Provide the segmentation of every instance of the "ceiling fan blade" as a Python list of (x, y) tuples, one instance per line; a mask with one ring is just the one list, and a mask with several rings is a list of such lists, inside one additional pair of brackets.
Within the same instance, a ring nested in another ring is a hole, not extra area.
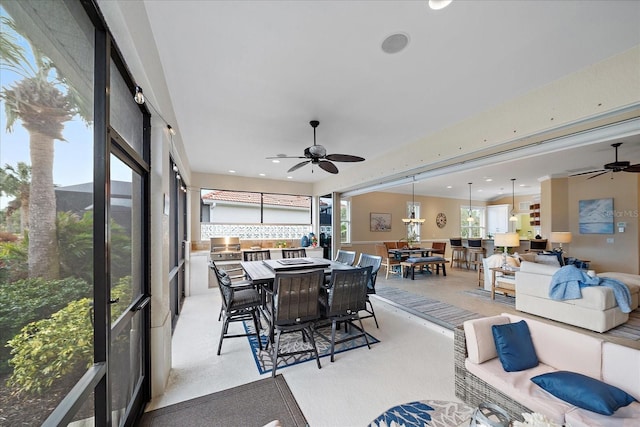
[(266, 159), (303, 159), (307, 157), (302, 156), (273, 156), (271, 157), (266, 157)]
[(599, 169), (601, 170), (594, 170), (582, 172), (576, 173), (569, 175), (571, 177), (579, 176), (584, 175), (592, 174), (602, 172), (608, 172), (605, 170)]
[(328, 172), (333, 174), (337, 174), (338, 172), (338, 168), (332, 163), (328, 161), (324, 160), (320, 160), (319, 162), (319, 166), (324, 170)]
[(625, 172), (629, 172), (640, 173), (640, 164), (634, 164), (636, 165), (632, 165), (624, 169)]
[(591, 176), (588, 178), (586, 179), (592, 179), (601, 175), (608, 173), (610, 171), (603, 171), (595, 175)]
[(290, 168), (287, 172), (292, 172), (311, 162), (311, 160), (308, 160), (301, 162), (297, 164)]
[(364, 158), (357, 156), (350, 155), (344, 154), (329, 154), (324, 157), (328, 160), (342, 162), (360, 162), (365, 160)]

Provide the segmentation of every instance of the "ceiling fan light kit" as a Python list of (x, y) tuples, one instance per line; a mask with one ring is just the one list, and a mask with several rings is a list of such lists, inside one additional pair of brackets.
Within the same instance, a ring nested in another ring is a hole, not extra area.
[(290, 168), (287, 172), (290, 173), (310, 163), (313, 165), (317, 165), (325, 171), (336, 175), (340, 170), (331, 162), (360, 162), (365, 160), (364, 158), (346, 154), (326, 154), (326, 150), (325, 147), (316, 143), (316, 129), (319, 125), (319, 121), (313, 119), (310, 123), (314, 132), (314, 144), (304, 149), (304, 156), (293, 156), (279, 155), (276, 157), (267, 157), (267, 159), (280, 159), (287, 158), (310, 159), (299, 163)]

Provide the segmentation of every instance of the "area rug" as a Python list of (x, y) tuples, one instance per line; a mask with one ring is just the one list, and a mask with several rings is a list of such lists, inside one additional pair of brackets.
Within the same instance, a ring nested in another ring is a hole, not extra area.
[(308, 426), (307, 422), (283, 376), (278, 374), (275, 378), (267, 378), (215, 393), (182, 402), (145, 413), (138, 425), (142, 427), (165, 427), (187, 426), (191, 427), (210, 426), (262, 426), (274, 420), (279, 420), (283, 426)]
[(487, 302), (494, 302), (498, 303), (514, 308), (515, 306), (515, 297), (503, 295), (505, 294), (496, 293), (494, 301), (491, 298), (491, 292), (484, 289), (479, 288), (477, 289), (467, 290), (463, 292), (464, 294), (480, 298)]
[(432, 299), (400, 289), (388, 286), (377, 286), (375, 295), (374, 296), (390, 304), (398, 307), (414, 315), (449, 329), (453, 330), (456, 326), (461, 325), (464, 321), (483, 317), (482, 315), (436, 300)]
[(465, 421), (469, 421), (473, 412), (473, 408), (463, 403), (445, 401), (429, 400), (424, 400), (407, 403), (393, 407), (386, 411), (370, 423), (369, 427), (387, 427), (394, 426), (417, 427), (431, 426), (436, 427), (449, 427), (462, 425)]
[[(270, 350), (263, 350), (268, 341), (267, 331), (262, 329), (260, 338), (263, 346), (262, 352), (259, 348), (257, 338), (255, 335), (248, 337), (252, 353), (258, 370), (260, 374), (271, 372), (273, 367)], [(280, 351), (285, 353), (289, 352), (298, 351), (311, 348), (310, 342), (304, 343), (301, 339), (301, 333), (288, 333), (281, 335), (280, 342)], [(278, 371), (283, 368), (310, 361), (316, 358), (310, 353), (278, 357), (277, 366)], [(366, 346), (366, 342), (363, 336), (343, 343), (336, 344), (334, 352), (336, 354)], [(314, 336), (320, 359), (330, 355), (330, 342), (324, 339), (316, 333)], [(356, 335), (360, 332), (351, 327), (347, 333), (343, 328), (339, 328), (336, 332), (336, 341), (344, 339), (351, 335)], [(326, 337), (330, 338), (331, 334), (331, 325), (318, 328), (318, 332)], [(246, 333), (254, 333), (253, 322), (243, 321), (244, 326)], [(372, 345), (380, 341), (367, 332), (368, 341)]]

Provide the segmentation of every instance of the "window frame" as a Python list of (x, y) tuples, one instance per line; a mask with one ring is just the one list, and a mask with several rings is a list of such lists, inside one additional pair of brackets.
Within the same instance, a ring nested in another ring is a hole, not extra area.
[[(464, 205), (460, 205), (460, 236), (463, 238), (485, 238), (486, 234), (486, 207), (482, 206)], [(472, 211), (472, 215), (476, 220), (473, 226), (469, 226), (467, 220), (470, 211)], [(472, 230), (476, 230), (478, 231), (477, 235), (468, 232)]]

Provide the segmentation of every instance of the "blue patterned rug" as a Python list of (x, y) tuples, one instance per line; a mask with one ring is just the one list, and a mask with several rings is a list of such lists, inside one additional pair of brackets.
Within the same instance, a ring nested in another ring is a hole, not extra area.
[[(259, 350), (257, 338), (253, 336), (248, 337), (249, 342), (259, 373), (262, 374), (272, 371), (271, 346), (269, 347), (269, 351), (263, 349), (268, 341), (267, 331), (263, 329), (260, 336), (263, 347), (262, 351)], [(300, 333), (289, 333), (281, 335), (280, 342), (280, 352), (291, 352), (311, 348), (311, 345), (302, 341)], [(283, 368), (308, 361), (315, 360), (313, 354), (309, 353), (278, 357), (278, 371)], [(336, 344), (334, 352), (336, 354), (366, 346), (365, 338), (361, 337), (340, 344)], [(320, 359), (330, 355), (330, 342), (326, 341), (316, 333), (314, 336)], [(348, 333), (342, 328), (336, 331), (336, 341), (340, 340), (347, 337), (352, 334), (356, 335), (359, 332), (350, 327)], [(320, 333), (327, 337), (331, 337), (331, 324), (317, 329)], [(243, 321), (244, 328), (247, 333), (254, 333), (254, 328), (252, 322)], [(367, 336), (370, 344), (374, 344), (380, 341), (368, 333)], [(339, 356), (335, 356), (336, 360)]]
[(473, 408), (463, 403), (446, 401), (428, 400), (407, 403), (393, 407), (386, 411), (370, 423), (369, 427), (389, 427), (393, 426), (416, 427), (423, 427), (427, 426), (438, 427), (445, 427), (458, 426), (467, 421), (469, 421), (473, 412)]

